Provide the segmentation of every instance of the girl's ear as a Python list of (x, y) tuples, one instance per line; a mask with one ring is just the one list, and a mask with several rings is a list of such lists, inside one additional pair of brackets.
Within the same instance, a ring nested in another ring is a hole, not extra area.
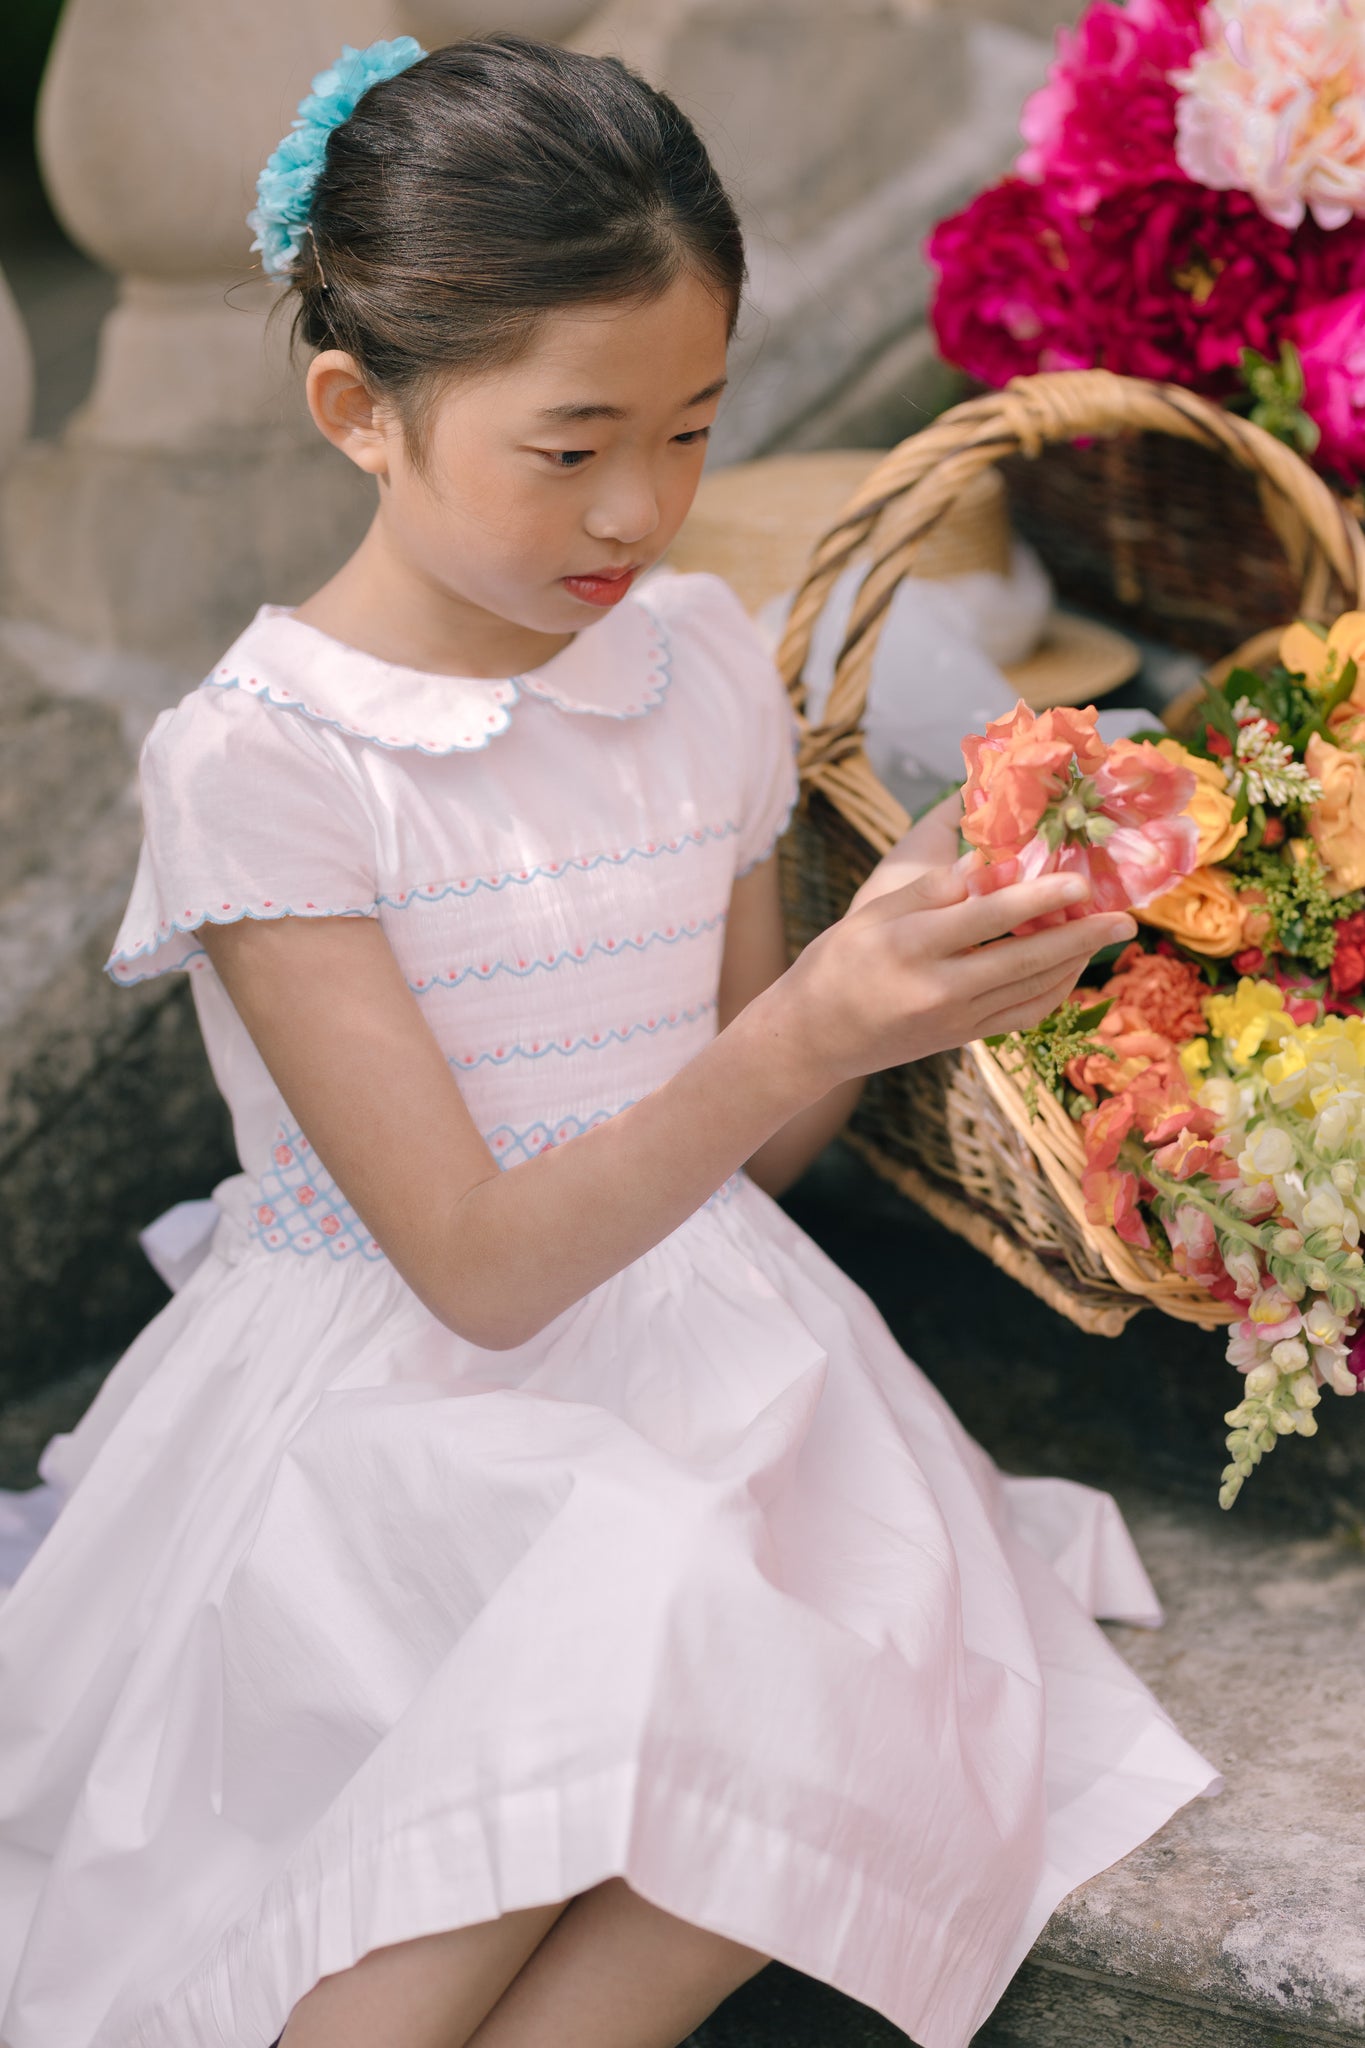
[(388, 476), (391, 415), (366, 385), (355, 359), (343, 350), (322, 350), (309, 365), (306, 381), (306, 394), (310, 412), (320, 432), (365, 472), (382, 478)]

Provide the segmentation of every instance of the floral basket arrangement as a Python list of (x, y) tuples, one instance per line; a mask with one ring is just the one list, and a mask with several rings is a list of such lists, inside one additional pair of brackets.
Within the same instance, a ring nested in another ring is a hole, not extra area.
[[(1359, 496), (1365, 475), (1365, 4), (1345, 0), (1091, 0), (1074, 31), (1062, 31), (1050, 76), (1022, 115), (1023, 151), (1013, 172), (934, 230), (927, 252), (938, 273), (933, 319), (942, 355), (988, 388), (1040, 371), (1097, 367), (1183, 386), (1242, 412), (1308, 456), (1344, 497)], [(1007, 467), (1017, 524), (1040, 549), (1065, 594), (1209, 656), (1289, 615), (1295, 594), (1273, 529), (1277, 508), (1193, 446), (1135, 437), (1053, 452), (1045, 462)]]
[[(1306, 620), (1222, 664), (1181, 731), (1104, 748), (1092, 712), (1018, 710), (968, 746), (964, 833), (974, 851), (973, 886), (984, 889), (1054, 866), (1084, 866), (1101, 906), (1135, 905), (1142, 938), (1092, 976), (1092, 986), (1035, 1030), (874, 1076), (851, 1129), (851, 1143), (880, 1172), (1082, 1327), (1112, 1335), (1145, 1304), (1205, 1327), (1230, 1326), (1229, 1358), (1247, 1377), (1232, 1419), (1224, 1504), (1282, 1433), (1313, 1434), (1320, 1387), (1353, 1393), (1365, 1369), (1365, 875), (1365, 537), (1328, 488), (1281, 440), (1190, 393), (1093, 372), (1039, 376), (959, 407), (892, 451), (860, 489), (812, 556), (778, 656), (798, 710), (812, 630), (835, 579), (855, 555), (868, 561), (820, 724), (801, 729), (802, 800), (783, 850), (789, 937), (797, 947), (834, 918), (909, 821), (869, 768), (859, 733), (877, 639), (896, 585), (949, 507), (983, 469), (1011, 454), (1036, 459), (1049, 444), (1139, 430), (1188, 440), (1256, 476), (1273, 496), (1303, 579)], [(1330, 583), (1363, 610), (1310, 624)]]

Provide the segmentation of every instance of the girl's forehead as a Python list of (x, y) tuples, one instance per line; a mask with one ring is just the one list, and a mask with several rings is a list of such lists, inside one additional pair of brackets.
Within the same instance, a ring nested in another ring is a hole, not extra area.
[(703, 282), (684, 272), (660, 295), (646, 300), (571, 307), (542, 314), (526, 349), (500, 373), (519, 404), (562, 420), (609, 417), (644, 406), (700, 404), (717, 395), (724, 382), (729, 320), (726, 306)]

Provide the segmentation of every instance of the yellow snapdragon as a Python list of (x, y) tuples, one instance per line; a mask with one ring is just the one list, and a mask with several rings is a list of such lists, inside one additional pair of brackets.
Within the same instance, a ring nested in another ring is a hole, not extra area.
[(1274, 983), (1242, 977), (1233, 995), (1214, 994), (1205, 999), (1205, 1011), (1212, 1032), (1222, 1040), (1224, 1056), (1235, 1066), (1247, 1066), (1266, 1046), (1277, 1047), (1297, 1029), (1284, 1007), (1281, 991)]

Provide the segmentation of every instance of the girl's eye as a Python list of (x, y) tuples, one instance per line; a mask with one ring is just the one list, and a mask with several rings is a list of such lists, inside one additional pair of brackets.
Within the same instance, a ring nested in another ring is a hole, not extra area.
[(709, 425), (693, 430), (689, 430), (676, 436), (675, 440), (682, 445), (689, 446), (699, 441), (703, 441), (707, 439), (711, 430)]
[(576, 468), (589, 458), (593, 451), (583, 450), (542, 450), (540, 451), (554, 467), (566, 470)]

